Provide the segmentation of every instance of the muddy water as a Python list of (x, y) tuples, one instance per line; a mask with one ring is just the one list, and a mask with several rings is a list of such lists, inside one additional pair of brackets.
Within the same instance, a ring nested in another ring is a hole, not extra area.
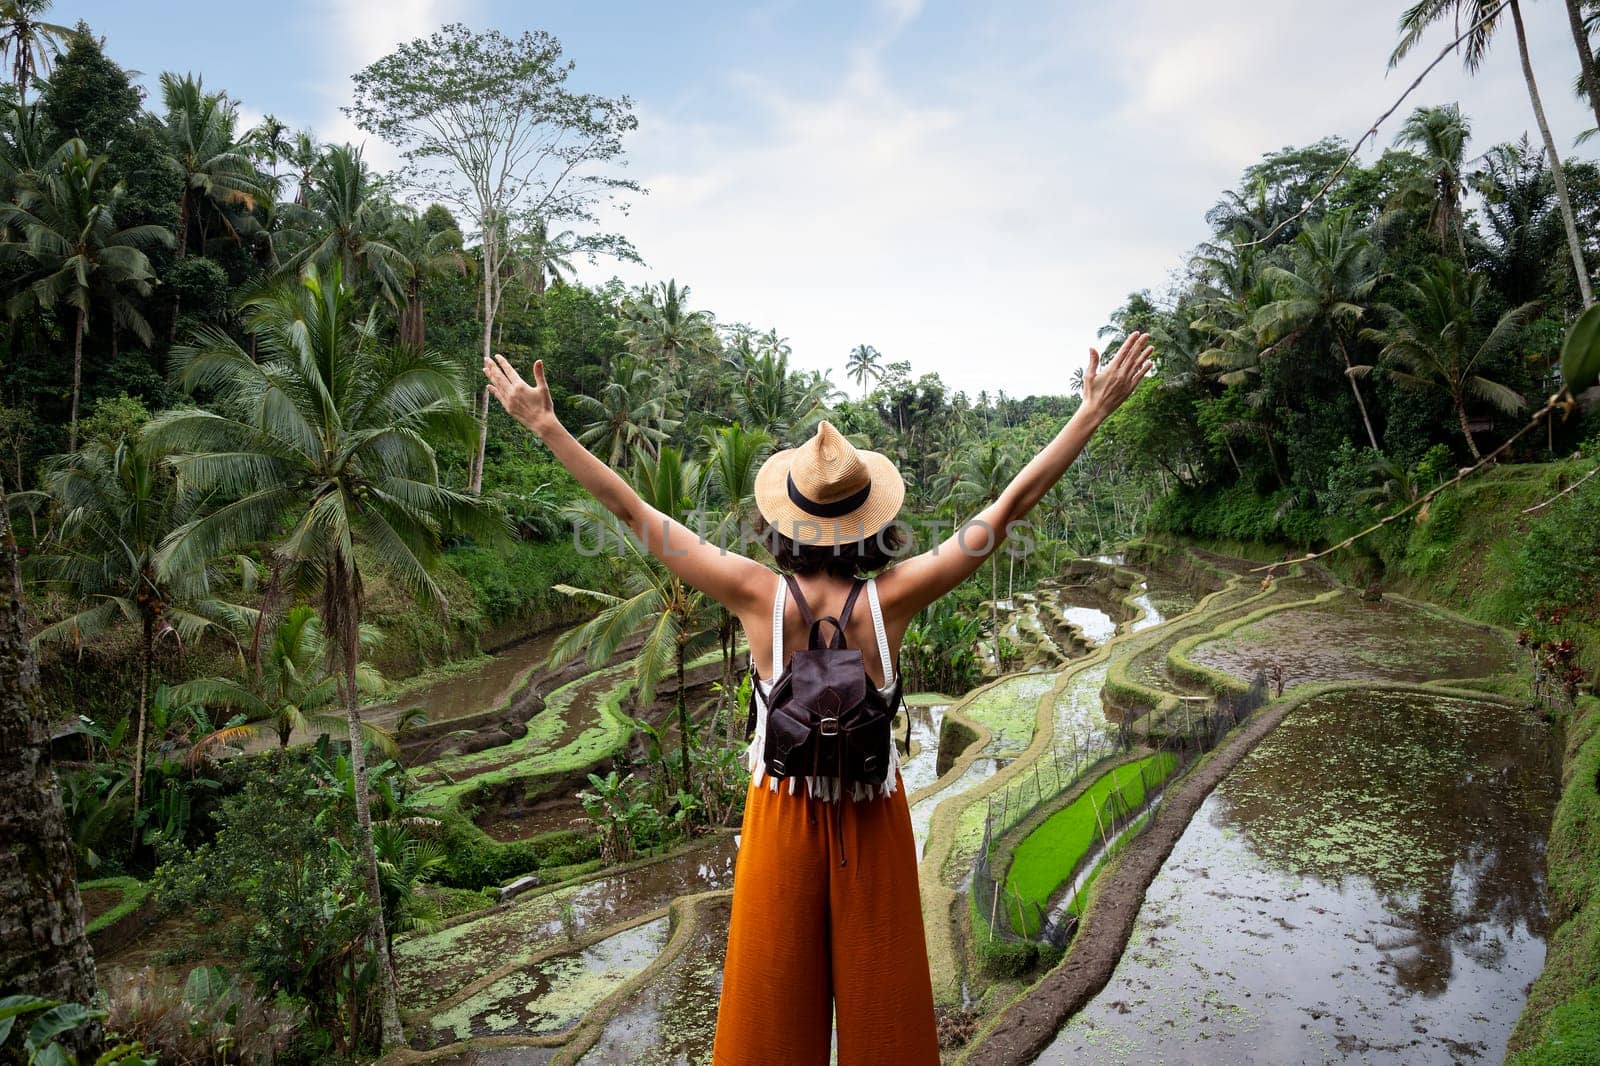
[(732, 834), (720, 834), (703, 845), (652, 864), (548, 892), (518, 897), (510, 906), (466, 923), (398, 943), (395, 952), (403, 1008), (425, 1007), (449, 999), (471, 983), (565, 941), (574, 940), (592, 930), (619, 923), (664, 907), (677, 896), (731, 885), (736, 847)]
[(445, 679), (364, 711), (364, 717), (380, 725), (393, 725), (404, 712), (413, 709), (425, 710), (430, 722), (454, 720), (505, 705), (531, 673), (544, 665), (561, 631), (551, 630), (496, 652), (480, 670)]
[(664, 916), (610, 936), (586, 948), (565, 953), (508, 974), (462, 1002), (435, 1014), (429, 1021), (437, 1036), (461, 1041), (472, 1037), (559, 1034), (575, 1027), (589, 1009), (646, 967), (667, 943), (670, 922)]
[(1547, 729), (1500, 705), (1383, 691), (1325, 696), (1296, 710), (1240, 765), (1201, 809), (1149, 891), (1127, 951), (1106, 989), (1064, 1029), (1040, 1063), (1497, 1062), (1544, 953), (1543, 840), (1555, 799), (1557, 750)]
[(1066, 622), (1077, 627), (1091, 645), (1099, 645), (1110, 639), (1116, 633), (1117, 623), (1107, 612), (1098, 608), (1063, 604), (1055, 610)]
[(1512, 670), (1512, 646), (1495, 632), (1452, 620), (1435, 612), (1396, 601), (1368, 603), (1349, 593), (1331, 602), (1278, 612), (1195, 648), (1193, 660), (1247, 679), (1259, 670), (1281, 669), (1285, 687), (1309, 681), (1353, 679), (1408, 681), (1482, 677)]
[(579, 1061), (586, 1066), (670, 1066), (710, 1062), (728, 931), (729, 903), (726, 899), (702, 906), (696, 933), (673, 962), (644, 988), (619, 1007), (593, 1047)]
[[(362, 709), (363, 718), (370, 723), (392, 731), (406, 712), (419, 708), (427, 714), (429, 722), (449, 721), (504, 706), (531, 675), (543, 666), (561, 631), (555, 630), (529, 638), (496, 652), (475, 669), (444, 678), (395, 698)], [(250, 752), (261, 751), (277, 745), (276, 735), (269, 732), (250, 739), (241, 749)], [(311, 743), (324, 730), (317, 728), (291, 733), (291, 744)]]
[[(903, 785), (909, 795), (933, 783), (938, 778), (937, 769), (939, 738), (944, 715), (949, 704), (938, 704), (922, 706), (907, 704), (904, 710), (910, 715), (912, 744), (916, 749), (913, 755), (901, 754), (900, 769)], [(905, 735), (897, 730), (897, 740)]]

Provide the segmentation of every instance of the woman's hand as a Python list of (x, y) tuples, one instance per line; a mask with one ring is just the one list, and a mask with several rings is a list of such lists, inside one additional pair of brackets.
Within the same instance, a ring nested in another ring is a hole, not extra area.
[(1083, 384), (1083, 406), (1097, 418), (1102, 420), (1116, 410), (1132, 393), (1151, 368), (1154, 353), (1148, 334), (1135, 332), (1125, 340), (1114, 358), (1102, 370), (1100, 353), (1091, 347)]
[(535, 360), (533, 367), (534, 385), (529, 385), (506, 358), (497, 354), (491, 359), (484, 359), (483, 367), (490, 391), (509, 415), (542, 438), (548, 430), (559, 424), (554, 413), (551, 395), (544, 376), (542, 360)]

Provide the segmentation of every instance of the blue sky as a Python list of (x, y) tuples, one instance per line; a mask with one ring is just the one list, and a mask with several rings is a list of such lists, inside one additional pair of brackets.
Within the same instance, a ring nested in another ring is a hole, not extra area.
[[(117, 60), (152, 79), (162, 70), (193, 70), (240, 100), (248, 121), (268, 111), (331, 139), (365, 140), (339, 113), (353, 71), (403, 41), (451, 20), (511, 32), (540, 27), (562, 39), (580, 88), (633, 98), (641, 126), (630, 147), (630, 172), (650, 189), (616, 225), (634, 240), (648, 266), (585, 269), (586, 280), (677, 278), (724, 321), (744, 321), (790, 338), (798, 364), (830, 370), (842, 386), (845, 353), (863, 341), (967, 391), (1061, 392), (1110, 311), (1134, 288), (1162, 290), (1205, 231), (1202, 213), (1262, 152), (1329, 134), (1359, 135), (1444, 43), (1443, 29), (1394, 74), (1385, 69), (1402, 0), (1346, 0), (1338, 5), (1284, 0), (1019, 0), (984, 4), (933, 0), (737, 3), (518, 2), (491, 0), (281, 0), (260, 20), (201, 0), (56, 0), (55, 19), (87, 18)], [(1533, 125), (1508, 27), (1482, 73), (1470, 79), (1448, 60), (1413, 98), (1418, 104), (1458, 100), (1474, 121), (1474, 149), (1519, 136)], [(1577, 67), (1561, 3), (1524, 4), (1540, 86), (1560, 147), (1568, 152), (1588, 113), (1570, 94)], [(395, 157), (384, 145), (368, 144), (368, 156), (382, 165)], [(1379, 134), (1387, 145), (1403, 112)]]

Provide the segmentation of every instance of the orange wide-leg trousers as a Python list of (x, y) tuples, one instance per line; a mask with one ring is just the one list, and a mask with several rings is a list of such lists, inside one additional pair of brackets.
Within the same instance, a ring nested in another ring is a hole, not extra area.
[(800, 782), (792, 795), (785, 780), (774, 793), (765, 781), (749, 789), (735, 871), (730, 928), (712, 1066), (826, 1066), (830, 1060), (831, 1030), (837, 1017), (839, 1066), (938, 1066), (939, 1052), (918, 885), (916, 852), (904, 790), (898, 781), (892, 796), (843, 801), (842, 826), (835, 828), (833, 804), (810, 796)]

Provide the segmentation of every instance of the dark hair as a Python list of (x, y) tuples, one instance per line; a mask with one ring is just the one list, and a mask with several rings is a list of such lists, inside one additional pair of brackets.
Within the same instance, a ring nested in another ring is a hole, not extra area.
[(762, 543), (769, 549), (779, 570), (801, 575), (823, 573), (842, 578), (864, 576), (882, 569), (898, 558), (906, 544), (906, 536), (898, 521), (893, 521), (875, 534), (860, 540), (834, 544), (803, 544), (783, 534), (763, 518), (757, 517), (757, 532)]

